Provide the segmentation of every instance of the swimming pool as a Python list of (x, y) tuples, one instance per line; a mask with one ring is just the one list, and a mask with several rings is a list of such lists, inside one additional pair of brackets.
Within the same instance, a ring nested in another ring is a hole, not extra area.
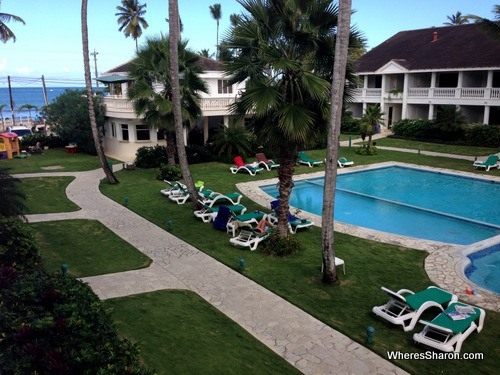
[[(401, 166), (391, 166), (340, 174), (337, 178), (335, 209), (335, 217), (337, 221), (400, 235), (462, 245), (468, 245), (500, 234), (500, 184), (496, 182)], [(290, 200), (290, 205), (321, 216), (324, 177), (296, 181)], [(262, 190), (273, 197), (279, 195), (275, 185), (260, 186)]]
[(500, 244), (497, 244), (489, 248), (481, 250), (467, 256), (472, 263), (465, 269), (465, 276), (478, 286), (486, 289), (498, 294), (500, 294)]

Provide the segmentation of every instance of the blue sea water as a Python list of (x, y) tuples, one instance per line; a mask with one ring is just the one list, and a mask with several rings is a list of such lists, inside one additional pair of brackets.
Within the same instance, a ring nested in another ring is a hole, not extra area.
[[(43, 89), (41, 85), (38, 87), (12, 87), (12, 98), (14, 106), (14, 115), (16, 118), (29, 116), (29, 110), (24, 110), (19, 113), (19, 107), (25, 104), (33, 105), (39, 109), (36, 111), (32, 110), (31, 115), (33, 118), (45, 104)], [(0, 105), (5, 105), (2, 111), (2, 116), (5, 118), (11, 118), (12, 116), (9, 89), (7, 88), (0, 88)], [(84, 87), (47, 87), (48, 104), (52, 103), (59, 95), (70, 89), (84, 90)]]

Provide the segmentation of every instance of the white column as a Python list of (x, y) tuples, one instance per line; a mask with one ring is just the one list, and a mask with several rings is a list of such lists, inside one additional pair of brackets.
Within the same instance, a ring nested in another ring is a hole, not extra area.
[(409, 81), (410, 77), (409, 73), (405, 73), (404, 76), (403, 90), (402, 97), (402, 108), (401, 119), (405, 119), (407, 116), (407, 106), (409, 91)]
[(223, 117), (223, 121), (224, 127), (228, 127), (229, 125), (229, 116), (225, 115)]
[[(387, 76), (386, 75), (382, 75), (381, 90), (380, 102), (380, 106), (381, 112), (385, 113), (385, 95), (387, 81), (386, 83)], [(384, 126), (387, 126), (388, 120), (387, 116), (384, 116)]]
[(432, 104), (430, 103), (429, 105), (428, 120), (433, 120), (434, 116), (434, 104)]
[(484, 106), (484, 110), (483, 121), (484, 124), (489, 124), (490, 107), (491, 106)]

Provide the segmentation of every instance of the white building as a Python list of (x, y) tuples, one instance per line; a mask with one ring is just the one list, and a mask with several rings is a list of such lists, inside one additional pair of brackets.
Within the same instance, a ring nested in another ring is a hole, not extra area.
[(457, 105), (471, 123), (500, 124), (500, 38), (488, 34), (478, 23), (469, 25), (438, 27), (400, 32), (373, 49), (360, 58), (357, 73), (360, 79), (359, 87), (354, 90), (354, 99), (349, 108), (354, 117), (361, 117), (367, 105), (380, 105), (384, 114), (385, 126), (390, 128), (391, 124), (401, 119), (435, 119), (438, 105)]
[[(104, 73), (98, 80), (108, 85), (110, 90), (109, 94), (103, 98), (106, 109), (106, 115), (104, 145), (107, 155), (126, 161), (132, 161), (138, 148), (145, 146), (165, 145), (165, 141), (157, 129), (149, 128), (143, 123), (142, 119), (137, 117), (133, 108), (133, 104), (128, 98), (128, 89), (131, 83), (128, 74), (131, 62), (128, 62)], [(218, 129), (221, 124), (229, 125), (229, 107), (234, 101), (239, 92), (244, 88), (244, 84), (228, 86), (222, 70), (222, 66), (220, 62), (200, 56), (200, 63), (205, 71), (200, 76), (206, 83), (209, 89), (208, 94), (200, 93), (201, 101), (202, 116), (196, 125), (203, 131), (203, 137), (205, 142), (214, 130)], [(185, 143), (187, 142), (187, 128)]]

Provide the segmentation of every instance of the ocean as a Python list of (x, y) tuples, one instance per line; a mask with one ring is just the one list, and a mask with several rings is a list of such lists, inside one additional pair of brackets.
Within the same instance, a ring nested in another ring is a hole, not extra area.
[[(20, 112), (19, 112), (18, 108), (25, 104), (29, 104), (38, 108), (38, 110), (31, 110), (31, 117), (34, 118), (36, 114), (40, 112), (41, 107), (46, 104), (44, 98), (42, 85), (39, 87), (12, 87), (12, 97), (14, 105), (14, 115), (17, 120), (21, 118), (28, 118), (30, 114), (28, 110), (24, 109)], [(0, 106), (5, 105), (2, 110), (1, 116), (5, 119), (10, 119), (12, 115), (10, 104), (9, 88), (0, 88)], [(84, 87), (47, 87), (47, 95), (49, 104), (54, 102), (55, 99), (61, 94), (70, 89), (84, 90)]]

